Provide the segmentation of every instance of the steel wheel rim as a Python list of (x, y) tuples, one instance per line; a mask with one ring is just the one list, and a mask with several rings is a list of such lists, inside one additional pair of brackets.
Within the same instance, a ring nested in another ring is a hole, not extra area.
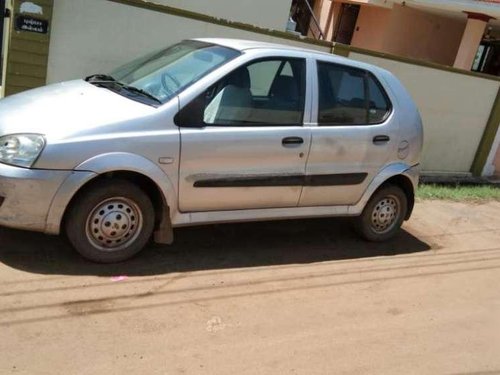
[(379, 200), (375, 206), (372, 212), (370, 219), (372, 230), (379, 234), (383, 234), (388, 232), (392, 230), (396, 224), (398, 220), (400, 212), (400, 203), (398, 198), (392, 195), (389, 195)]
[(87, 218), (86, 227), (86, 234), (87, 238), (96, 249), (109, 252), (122, 250), (127, 247), (135, 241), (141, 232), (143, 225), (143, 215), (138, 205), (133, 201), (124, 197), (114, 197), (105, 200), (96, 205)]

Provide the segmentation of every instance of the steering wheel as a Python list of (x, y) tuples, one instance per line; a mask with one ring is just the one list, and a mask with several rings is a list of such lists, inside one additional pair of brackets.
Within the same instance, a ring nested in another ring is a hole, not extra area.
[(171, 89), (167, 83), (168, 80), (174, 83), (175, 87), (175, 89), (177, 89), (181, 87), (181, 83), (173, 76), (169, 73), (167, 72), (163, 72), (161, 78), (162, 89), (169, 95), (175, 91)]

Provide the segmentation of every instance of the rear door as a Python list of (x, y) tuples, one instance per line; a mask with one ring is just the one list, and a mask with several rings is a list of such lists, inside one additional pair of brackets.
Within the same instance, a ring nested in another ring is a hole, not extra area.
[(316, 76), (318, 81), (313, 117), (318, 121), (311, 127), (312, 139), (306, 174), (306, 180), (299, 206), (343, 205), (355, 204), (361, 197), (368, 185), (380, 169), (391, 159), (397, 143), (398, 121), (391, 104), (389, 97), (381, 84), (374, 75), (367, 71), (349, 66), (318, 60)]
[(311, 90), (306, 83), (306, 59), (282, 56), (255, 60), (235, 70), (205, 91), (182, 109), (176, 117), (176, 124), (181, 128), (181, 155), (179, 181), (179, 206), (181, 211), (186, 212), (292, 207), (298, 206), (301, 192), (310, 140), (310, 128), (304, 126), (305, 107), (311, 104), (310, 96), (305, 94)]

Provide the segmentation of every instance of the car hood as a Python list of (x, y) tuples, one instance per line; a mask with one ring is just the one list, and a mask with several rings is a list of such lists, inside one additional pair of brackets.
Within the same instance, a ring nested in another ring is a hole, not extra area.
[(71, 136), (82, 136), (99, 133), (115, 125), (134, 119), (150, 115), (155, 112), (156, 108), (131, 100), (104, 88), (100, 88), (81, 80), (76, 80), (51, 85), (31, 90), (0, 100), (0, 136), (19, 133), (35, 133), (42, 134), (49, 140), (62, 139)]

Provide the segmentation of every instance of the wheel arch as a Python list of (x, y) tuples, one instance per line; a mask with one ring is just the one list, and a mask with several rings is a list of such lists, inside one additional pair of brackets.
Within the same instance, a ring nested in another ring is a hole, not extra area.
[(381, 188), (389, 184), (395, 185), (401, 188), (406, 195), (408, 204), (405, 220), (409, 219), (413, 211), (415, 200), (415, 192), (418, 184), (419, 166), (411, 167), (402, 163), (397, 163), (388, 166), (378, 173), (366, 190), (363, 196), (360, 200), (353, 208), (350, 214), (357, 215), (361, 214), (361, 213), (371, 197)]
[(138, 155), (123, 153), (112, 153), (98, 156), (88, 160), (75, 168), (75, 172), (82, 171), (93, 173), (83, 181), (65, 181), (59, 190), (51, 207), (47, 221), (46, 233), (59, 235), (68, 209), (83, 191), (89, 189), (95, 184), (105, 179), (117, 179), (129, 181), (137, 185), (146, 192), (152, 201), (155, 211), (156, 222), (155, 229), (155, 242), (167, 244), (173, 242), (173, 232), (171, 223), (170, 212), (176, 208), (175, 192), (174, 187), (167, 175), (156, 165), (147, 159)]
[(386, 180), (376, 191), (380, 190), (383, 186), (392, 185), (399, 187), (404, 193), (407, 199), (407, 211), (405, 216), (405, 220), (408, 220), (411, 216), (414, 207), (415, 199), (415, 190), (411, 181), (408, 177), (402, 174), (398, 174)]
[(62, 226), (65, 221), (68, 210), (81, 195), (86, 191), (90, 189), (97, 184), (104, 181), (121, 180), (130, 182), (137, 186), (146, 193), (151, 200), (155, 211), (155, 218), (156, 226), (161, 221), (166, 210), (168, 210), (168, 204), (159, 187), (152, 179), (143, 174), (131, 171), (123, 170), (117, 170), (96, 175), (93, 179), (88, 181), (75, 192), (66, 207), (64, 214), (61, 223)]

